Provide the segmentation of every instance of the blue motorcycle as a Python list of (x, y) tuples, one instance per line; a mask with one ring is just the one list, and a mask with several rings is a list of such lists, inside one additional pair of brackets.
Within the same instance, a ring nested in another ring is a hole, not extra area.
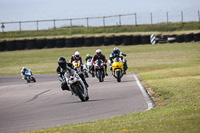
[(36, 82), (36, 79), (34, 78), (32, 73), (30, 69), (29, 70), (25, 72), (25, 79), (27, 82), (28, 83), (32, 82)]

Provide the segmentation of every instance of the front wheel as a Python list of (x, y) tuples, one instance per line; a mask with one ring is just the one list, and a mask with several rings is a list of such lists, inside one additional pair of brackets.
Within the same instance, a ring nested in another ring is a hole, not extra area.
[(116, 72), (117, 82), (121, 82), (121, 71), (118, 71)]
[[(87, 100), (87, 97), (84, 96), (84, 91), (83, 87), (81, 87), (78, 85), (76, 85), (76, 92), (81, 101), (83, 102)], [(89, 100), (89, 97), (88, 98)]]
[(36, 82), (36, 80), (33, 76), (32, 78), (32, 81), (35, 82)]
[(87, 72), (84, 72), (84, 77), (86, 78), (90, 77), (89, 76)]
[(86, 101), (88, 101), (89, 100), (88, 89), (87, 92)]
[(99, 82), (103, 82), (104, 81), (104, 77), (103, 72), (102, 70), (98, 70), (98, 74)]

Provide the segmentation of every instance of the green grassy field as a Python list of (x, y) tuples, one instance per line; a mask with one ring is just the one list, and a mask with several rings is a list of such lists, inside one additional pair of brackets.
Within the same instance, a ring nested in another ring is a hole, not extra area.
[(135, 25), (112, 26), (108, 26), (104, 27), (103, 26), (97, 27), (85, 27), (81, 26), (65, 27), (54, 29), (43, 30), (35, 31), (20, 31), (22, 32), (16, 31), (10, 32), (0, 33), (0, 39), (23, 38), (33, 38), (37, 37), (54, 36), (52, 37), (58, 36), (62, 36), (81, 35), (86, 35), (90, 34), (92, 35), (99, 34), (118, 33), (132, 33), (134, 32), (138, 34), (144, 34), (148, 32), (156, 32), (161, 33), (166, 32), (167, 34), (171, 34), (172, 31), (195, 31), (193, 32), (198, 31), (200, 30), (200, 26), (199, 22), (187, 22), (183, 23), (167, 23), (169, 24), (163, 23), (156, 24), (150, 25), (152, 24), (139, 25), (135, 26)]
[[(126, 60), (128, 60), (129, 72), (137, 73), (142, 83), (151, 94), (152, 98), (156, 105), (156, 107), (148, 111), (138, 112), (128, 115), (84, 123), (69, 125), (53, 128), (44, 129), (30, 132), (54, 133), (69, 132), (137, 132), (135, 131), (144, 132), (200, 132), (200, 65), (200, 43), (181, 43), (179, 44), (175, 43), (173, 44), (143, 45), (127, 46), (119, 46), (121, 51), (127, 54)], [(96, 49), (100, 48), (106, 56), (107, 58), (112, 50), (115, 46), (103, 46), (99, 47), (64, 48), (60, 48), (36, 50), (32, 50), (5, 52), (0, 52), (0, 75), (16, 74), (20, 74), (21, 67), (24, 66), (31, 68), (34, 74), (45, 73), (54, 73), (57, 66), (57, 60), (59, 56), (64, 56), (69, 60), (72, 54), (77, 50), (80, 52), (83, 58), (88, 53), (93, 55)]]

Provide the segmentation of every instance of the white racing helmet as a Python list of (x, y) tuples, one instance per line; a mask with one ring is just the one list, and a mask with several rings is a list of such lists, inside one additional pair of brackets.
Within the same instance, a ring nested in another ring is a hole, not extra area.
[(96, 54), (99, 58), (101, 56), (101, 52), (103, 52), (99, 49), (96, 50)]
[(75, 58), (79, 58), (80, 54), (77, 50), (74, 55), (75, 55)]

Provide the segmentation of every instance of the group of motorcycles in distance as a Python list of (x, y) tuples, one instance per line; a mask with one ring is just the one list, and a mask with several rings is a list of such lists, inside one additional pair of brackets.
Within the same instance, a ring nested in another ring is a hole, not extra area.
[[(84, 84), (79, 75), (79, 73), (83, 73), (84, 77), (87, 78), (89, 77), (89, 72), (93, 78), (96, 74), (97, 79), (98, 77), (99, 82), (103, 82), (105, 77), (105, 64), (101, 59), (97, 59), (94, 64), (92, 64), (92, 59), (87, 59), (86, 63), (83, 65), (83, 69), (81, 72), (81, 65), (80, 61), (73, 61), (72, 63), (75, 69), (71, 69), (71, 72), (65, 72), (64, 77), (69, 89), (73, 95), (77, 96), (82, 102), (87, 101), (89, 100), (89, 96), (87, 86)], [(123, 64), (121, 58), (117, 57), (116, 57), (113, 62), (112, 65), (112, 75), (116, 78), (119, 83), (124, 73), (123, 68)], [(94, 71), (92, 71), (92, 65), (95, 65), (94, 66)]]
[[(84, 64), (83, 69), (83, 73), (86, 79), (87, 78), (88, 78), (90, 73), (92, 76), (92, 77), (96, 76), (99, 81), (99, 82), (103, 82), (105, 77), (105, 64), (101, 59), (97, 59), (94, 64), (94, 73), (92, 70), (92, 68), (91, 70), (93, 64), (92, 63), (92, 59), (88, 59), (86, 63)], [(112, 74), (117, 80), (117, 82), (121, 82), (121, 78), (123, 77), (124, 73), (123, 68), (124, 70), (123, 66), (124, 66), (120, 57), (116, 57), (113, 61), (112, 66)], [(74, 61), (73, 64), (75, 68), (77, 68), (78, 71), (82, 71), (81, 70), (80, 62), (78, 62)]]
[[(105, 66), (104, 62), (100, 59), (98, 59), (95, 61), (94, 68), (94, 72), (92, 72), (92, 59), (88, 59), (86, 63), (83, 66), (83, 71), (81, 71), (81, 66), (80, 61), (73, 61), (72, 63), (78, 73), (83, 72), (85, 78), (88, 78), (90, 73), (91, 74), (93, 78), (95, 74), (99, 81), (99, 82), (103, 82), (105, 77), (105, 69), (104, 65)], [(117, 80), (117, 82), (121, 82), (121, 78), (122, 78), (124, 73), (123, 68), (123, 64), (121, 58), (117, 57), (113, 60), (112, 67), (112, 74)], [(34, 78), (32, 73), (30, 69), (27, 69), (29, 70), (25, 72), (25, 77), (27, 78), (23, 78), (28, 82), (26, 83), (35, 82), (36, 82), (36, 79)]]

